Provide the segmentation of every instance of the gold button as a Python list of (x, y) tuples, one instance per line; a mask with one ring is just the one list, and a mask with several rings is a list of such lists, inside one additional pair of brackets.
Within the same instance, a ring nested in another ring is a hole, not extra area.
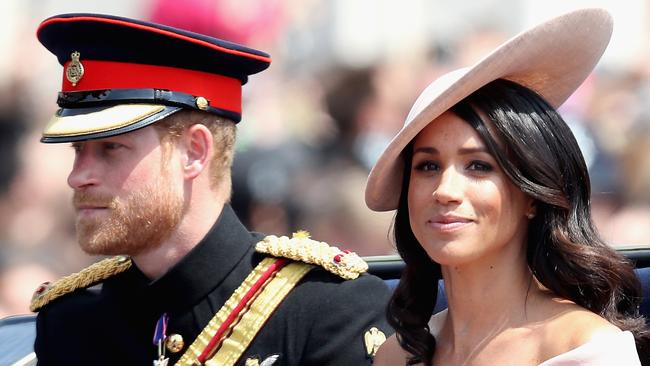
[(183, 337), (181, 335), (177, 334), (172, 334), (167, 337), (165, 344), (166, 344), (166, 346), (167, 350), (173, 353), (177, 353), (183, 349), (184, 345)]
[(115, 257), (117, 262), (119, 263), (123, 263), (127, 261), (128, 259), (129, 261), (129, 257), (128, 256), (120, 255)]
[(208, 106), (209, 108), (209, 103), (207, 99), (203, 97), (199, 96), (201, 97), (197, 97), (195, 101), (197, 107), (202, 110), (207, 110)]

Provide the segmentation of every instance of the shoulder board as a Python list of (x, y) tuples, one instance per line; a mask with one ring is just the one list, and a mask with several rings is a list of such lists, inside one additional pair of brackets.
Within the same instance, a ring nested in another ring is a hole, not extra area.
[(117, 257), (108, 258), (93, 264), (79, 272), (66, 276), (58, 280), (51, 284), (47, 282), (39, 286), (33, 295), (30, 310), (35, 312), (52, 301), (60, 297), (79, 289), (90, 287), (112, 276), (125, 271), (132, 266), (131, 258), (124, 256), (115, 256)]
[(256, 251), (277, 257), (281, 257), (320, 266), (328, 271), (345, 279), (355, 279), (362, 273), (367, 271), (368, 267), (367, 263), (355, 253), (347, 250), (343, 251), (336, 247), (323, 242), (310, 239), (309, 233), (302, 231), (293, 234), (292, 239), (285, 236), (278, 237), (273, 235), (268, 236), (256, 244)]

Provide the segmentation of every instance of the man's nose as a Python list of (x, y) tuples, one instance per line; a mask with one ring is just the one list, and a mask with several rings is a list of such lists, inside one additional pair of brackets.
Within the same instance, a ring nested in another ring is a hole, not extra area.
[(98, 184), (98, 169), (97, 164), (90, 149), (82, 148), (76, 152), (75, 160), (71, 171), (68, 176), (67, 182), (70, 187), (75, 190), (82, 189), (86, 187)]

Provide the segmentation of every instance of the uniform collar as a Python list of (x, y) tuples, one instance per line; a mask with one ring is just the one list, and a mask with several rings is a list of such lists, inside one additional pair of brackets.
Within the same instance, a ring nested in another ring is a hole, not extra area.
[(104, 286), (108, 292), (114, 287), (122, 293), (124, 286), (130, 288), (132, 296), (145, 296), (144, 300), (152, 305), (159, 304), (161, 312), (177, 312), (194, 305), (215, 288), (221, 284), (232, 271), (241, 261), (251, 257), (254, 250), (253, 245), (258, 240), (243, 225), (239, 220), (230, 205), (224, 205), (222, 212), (216, 222), (201, 242), (163, 276), (155, 281), (150, 282), (135, 265), (116, 282), (123, 282), (114, 286), (108, 283)]

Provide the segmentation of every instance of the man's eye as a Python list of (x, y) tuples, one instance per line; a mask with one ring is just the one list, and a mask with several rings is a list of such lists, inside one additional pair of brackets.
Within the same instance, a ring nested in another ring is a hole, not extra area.
[(75, 152), (76, 153), (80, 152), (82, 149), (82, 144), (80, 143), (73, 143), (72, 142), (71, 147)]
[(123, 145), (118, 143), (112, 142), (107, 142), (104, 144), (104, 148), (107, 150), (114, 150), (119, 148), (124, 146)]

